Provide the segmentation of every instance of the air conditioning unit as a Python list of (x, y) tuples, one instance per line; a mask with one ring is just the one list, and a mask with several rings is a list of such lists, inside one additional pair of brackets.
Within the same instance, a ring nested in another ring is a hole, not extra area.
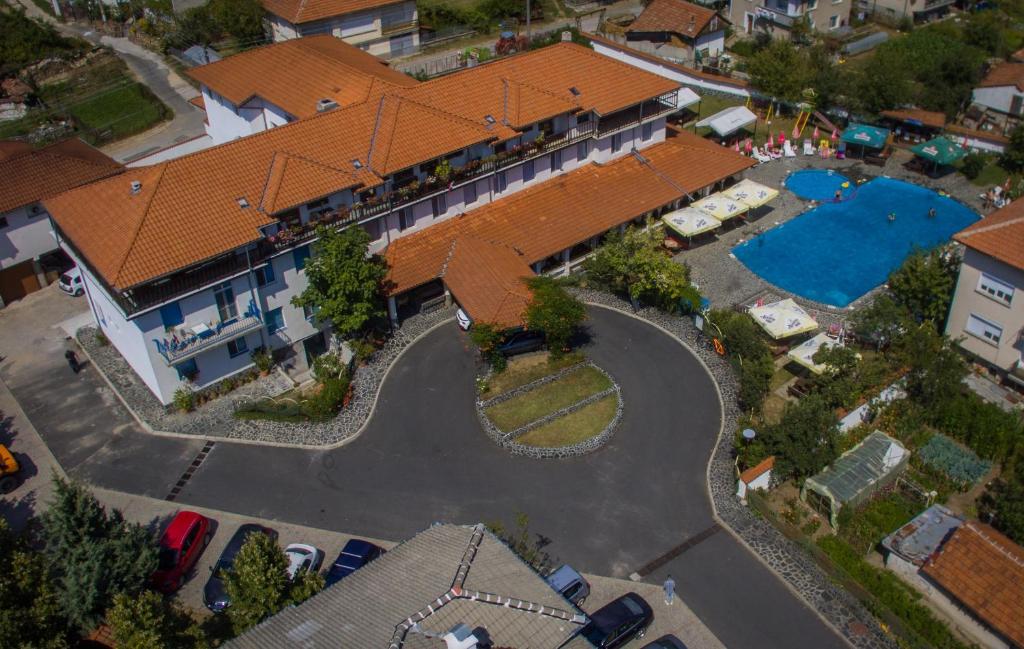
[(316, 106), (317, 112), (326, 112), (338, 108), (339, 104), (335, 101), (331, 99), (327, 98), (323, 98), (318, 101)]

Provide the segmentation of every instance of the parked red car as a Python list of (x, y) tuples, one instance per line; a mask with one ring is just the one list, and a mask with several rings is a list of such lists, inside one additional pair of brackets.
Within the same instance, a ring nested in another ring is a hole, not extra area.
[(211, 538), (210, 520), (200, 514), (189, 511), (182, 511), (175, 516), (162, 535), (159, 545), (159, 566), (150, 579), (155, 589), (165, 593), (172, 593), (181, 587)]

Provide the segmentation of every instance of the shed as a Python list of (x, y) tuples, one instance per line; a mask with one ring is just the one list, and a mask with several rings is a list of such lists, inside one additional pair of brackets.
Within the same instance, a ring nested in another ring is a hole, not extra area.
[(737, 489), (737, 496), (744, 500), (748, 490), (767, 490), (771, 485), (772, 470), (775, 462), (775, 456), (769, 456), (756, 465), (747, 469), (740, 474)]
[(876, 430), (822, 471), (806, 480), (801, 490), (801, 498), (817, 511), (829, 517), (832, 526), (836, 528), (838, 513), (842, 507), (848, 505), (855, 506), (863, 502), (880, 489), (893, 482), (904, 469), (911, 454), (900, 442), (880, 431)]
[(886, 551), (885, 562), (887, 567), (895, 571), (907, 574), (916, 572), (953, 532), (963, 524), (963, 520), (943, 505), (937, 504), (930, 507), (910, 521), (884, 538), (881, 544)]

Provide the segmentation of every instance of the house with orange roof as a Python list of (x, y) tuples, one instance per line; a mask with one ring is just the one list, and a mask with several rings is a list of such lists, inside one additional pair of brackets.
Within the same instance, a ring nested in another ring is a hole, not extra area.
[(641, 13), (626, 29), (626, 42), (633, 48), (692, 65), (712, 57), (716, 57), (725, 50), (725, 32), (728, 22), (714, 9), (682, 0), (652, 0)]
[(1009, 115), (1020, 116), (1024, 113), (1024, 63), (1012, 62), (1002, 62), (991, 67), (985, 76), (972, 93), (972, 103)]
[(965, 246), (964, 253), (946, 327), (946, 335), (957, 341), (960, 347), (975, 359), (995, 370), (1012, 381), (1024, 385), (1024, 358), (1020, 343), (1024, 332), (1024, 201), (1017, 200), (955, 234), (953, 238)]
[(381, 59), (330, 35), (318, 35), (276, 43), (251, 50), (218, 61), (190, 69), (186, 72), (201, 85), (201, 106), (207, 115), (206, 131), (215, 145), (273, 128), (326, 111), (363, 103), (388, 91), (417, 85), (416, 80), (391, 68)]
[(121, 172), (121, 165), (79, 139), (75, 138), (55, 143), (38, 149), (25, 142), (0, 140), (0, 306), (21, 298), (54, 281), (59, 273), (70, 266), (70, 262), (59, 248), (53, 234), (48, 215), (41, 201), (63, 191)]
[(377, 56), (396, 56), (415, 52), (419, 45), (418, 11), (414, 0), (263, 0), (262, 4), (268, 15), (267, 22), (273, 41), (277, 42), (315, 35), (329, 35), (343, 40)]
[(370, 236), (370, 254), (383, 254), (389, 263), (388, 310), (393, 323), (435, 305), (455, 302), (474, 320), (518, 327), (529, 296), (522, 280), (536, 273), (562, 274), (574, 270), (607, 233), (698, 198), (752, 166), (752, 160), (696, 136), (667, 127), (666, 116), (676, 111), (677, 83), (631, 67), (576, 44), (560, 43), (413, 85), (375, 84), (370, 98), (155, 165), (134, 168), (119, 177), (97, 182), (46, 201), (62, 246), (80, 265), (98, 327), (164, 405), (186, 381), (198, 389), (250, 368), (252, 349), (267, 348), (287, 356), (298, 371), (330, 343), (330, 326), (290, 302), (306, 288), (305, 262), (315, 251), (318, 226), (363, 228)]

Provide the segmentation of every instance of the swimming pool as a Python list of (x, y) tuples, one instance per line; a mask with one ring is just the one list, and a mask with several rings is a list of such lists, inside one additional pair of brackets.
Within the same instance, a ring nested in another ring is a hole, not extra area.
[[(954, 233), (979, 219), (978, 215), (959, 202), (914, 184), (887, 178), (877, 178), (858, 187), (851, 197), (841, 202), (827, 202), (732, 249), (734, 255), (749, 269), (767, 281), (794, 294), (833, 306), (843, 307), (884, 282), (892, 270), (899, 266), (915, 247), (928, 248), (946, 242)], [(936, 213), (934, 219), (928, 216), (933, 207)], [(895, 213), (895, 220), (887, 218), (890, 213)]]
[[(855, 190), (855, 184), (842, 174), (831, 170), (822, 170), (813, 169), (797, 171), (788, 176), (785, 182), (785, 187), (802, 199), (820, 201), (834, 200), (836, 190), (842, 189), (844, 198), (850, 196)], [(847, 187), (842, 187), (843, 183), (847, 183)]]

